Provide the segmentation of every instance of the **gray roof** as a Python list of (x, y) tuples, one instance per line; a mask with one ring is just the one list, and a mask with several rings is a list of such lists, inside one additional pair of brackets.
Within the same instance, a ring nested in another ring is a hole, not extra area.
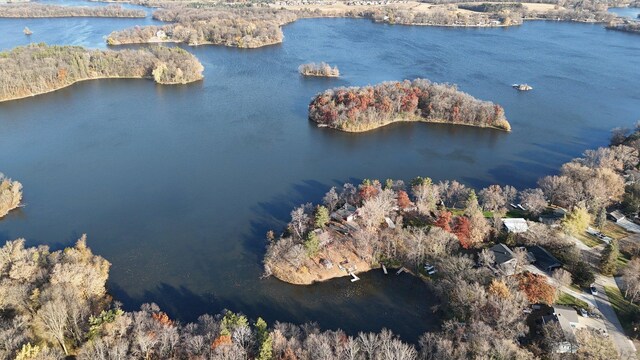
[(535, 264), (540, 268), (546, 271), (555, 268), (561, 267), (562, 263), (558, 260), (545, 249), (538, 245), (528, 248), (530, 254), (535, 258)]
[(505, 245), (501, 243), (499, 243), (490, 248), (490, 249), (493, 253), (495, 257), (495, 260), (496, 264), (502, 264), (507, 262), (515, 258), (515, 254)]

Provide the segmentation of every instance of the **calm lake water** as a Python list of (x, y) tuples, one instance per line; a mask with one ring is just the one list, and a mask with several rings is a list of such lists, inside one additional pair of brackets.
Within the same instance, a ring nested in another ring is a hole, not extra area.
[(621, 8), (609, 8), (608, 11), (614, 13), (619, 16), (627, 17), (635, 19), (637, 19), (639, 14), (640, 14), (640, 8), (630, 7), (625, 7)]
[[(433, 296), (422, 283), (408, 276), (366, 274), (354, 285), (346, 278), (308, 287), (289, 286), (274, 279), (260, 279), (265, 231), (282, 229), (292, 207), (305, 201), (318, 201), (331, 186), (364, 178), (410, 178), (420, 175), (440, 179), (458, 179), (477, 187), (493, 183), (512, 184), (521, 189), (534, 186), (538, 177), (556, 172), (559, 165), (588, 149), (606, 144), (611, 127), (630, 126), (640, 118), (640, 36), (606, 30), (599, 26), (539, 21), (508, 29), (457, 29), (391, 26), (350, 19), (302, 20), (285, 27), (285, 43), (252, 51), (210, 46), (189, 48), (205, 65), (205, 81), (185, 86), (161, 86), (145, 80), (105, 80), (82, 83), (47, 95), (0, 104), (0, 170), (24, 183), (26, 207), (0, 221), (0, 240), (25, 237), (30, 245), (44, 243), (57, 248), (71, 244), (84, 232), (93, 250), (113, 263), (108, 287), (129, 309), (152, 300), (182, 320), (227, 308), (271, 321), (316, 321), (325, 328), (342, 328), (352, 332), (388, 327), (410, 341), (439, 324), (432, 314)], [(313, 95), (329, 87), (360, 85), (418, 77), (455, 84), (472, 95), (504, 105), (513, 133), (476, 128), (421, 124), (399, 124), (363, 134), (348, 134), (317, 128), (307, 120), (307, 104)], [(46, 20), (0, 20), (0, 48), (5, 49), (30, 42), (21, 32), (25, 25), (34, 30), (33, 41), (103, 47), (103, 37), (113, 30), (144, 23), (150, 19), (54, 19)], [(302, 79), (297, 73), (298, 64), (322, 60), (340, 67), (341, 79)], [(526, 82), (535, 90), (519, 94), (510, 84)]]

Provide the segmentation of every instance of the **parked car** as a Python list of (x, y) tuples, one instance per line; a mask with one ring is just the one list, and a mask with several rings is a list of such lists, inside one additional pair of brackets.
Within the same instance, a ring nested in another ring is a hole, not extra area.
[(585, 317), (589, 317), (588, 313), (587, 312), (584, 308), (579, 308), (579, 312), (581, 316)]
[(593, 296), (594, 294), (594, 296), (598, 294), (596, 287), (593, 285), (590, 286), (590, 291)]

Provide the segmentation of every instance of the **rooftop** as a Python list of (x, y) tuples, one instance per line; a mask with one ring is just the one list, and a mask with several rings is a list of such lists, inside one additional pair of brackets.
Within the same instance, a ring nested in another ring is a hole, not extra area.
[(502, 220), (504, 225), (507, 229), (509, 232), (516, 233), (520, 233), (525, 232), (528, 230), (528, 226), (526, 220), (523, 218), (503, 218)]
[(493, 253), (495, 258), (495, 262), (498, 264), (502, 264), (507, 262), (515, 258), (515, 255), (505, 244), (499, 243), (490, 248), (490, 249)]

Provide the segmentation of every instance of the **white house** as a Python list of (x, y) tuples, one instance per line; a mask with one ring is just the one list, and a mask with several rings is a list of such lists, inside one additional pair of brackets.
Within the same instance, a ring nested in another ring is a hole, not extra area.
[(503, 218), (502, 220), (504, 225), (508, 232), (513, 233), (522, 233), (528, 231), (528, 226), (526, 220), (523, 218)]

